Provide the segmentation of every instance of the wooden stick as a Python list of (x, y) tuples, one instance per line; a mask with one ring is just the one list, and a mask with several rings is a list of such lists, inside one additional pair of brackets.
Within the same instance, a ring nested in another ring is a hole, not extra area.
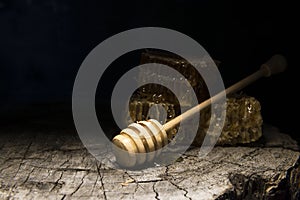
[(274, 55), (269, 61), (262, 65), (260, 69), (254, 73), (245, 78), (233, 85), (228, 88), (224, 91), (219, 92), (218, 94), (208, 99), (187, 111), (173, 119), (163, 125), (163, 129), (166, 131), (170, 130), (180, 123), (181, 121), (189, 119), (191, 117), (203, 109), (207, 107), (213, 102), (220, 100), (221, 97), (226, 94), (227, 95), (235, 92), (243, 88), (252, 83), (258, 79), (262, 77), (268, 77), (272, 75), (272, 74), (276, 74), (282, 72), (286, 69), (287, 65), (286, 59), (283, 56), (279, 55)]

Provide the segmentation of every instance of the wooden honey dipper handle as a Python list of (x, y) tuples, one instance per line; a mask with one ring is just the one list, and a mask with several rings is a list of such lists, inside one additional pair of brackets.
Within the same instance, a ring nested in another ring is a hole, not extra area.
[(230, 94), (235, 92), (243, 88), (252, 83), (258, 79), (262, 77), (268, 77), (272, 75), (272, 74), (276, 74), (282, 72), (286, 69), (287, 65), (287, 61), (286, 60), (282, 55), (273, 55), (266, 63), (262, 64), (260, 69), (257, 71), (238, 82), (228, 88), (224, 91), (222, 91), (217, 94), (209, 99), (208, 99), (187, 111), (173, 119), (163, 125), (163, 129), (166, 131), (170, 130), (180, 123), (181, 121), (189, 119), (189, 118), (211, 104), (211, 102), (213, 102), (217, 101), (225, 94)]

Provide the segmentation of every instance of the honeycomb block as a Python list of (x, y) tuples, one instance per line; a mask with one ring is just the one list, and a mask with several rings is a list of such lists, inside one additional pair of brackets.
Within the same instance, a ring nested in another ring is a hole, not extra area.
[[(262, 129), (263, 119), (261, 113), (261, 107), (259, 101), (253, 97), (247, 96), (241, 96), (237, 97), (231, 97), (227, 98), (227, 105), (225, 123), (217, 142), (218, 145), (228, 145), (245, 144), (257, 141), (262, 135)], [(200, 127), (196, 136), (193, 143), (194, 146), (200, 146), (202, 143), (205, 136), (207, 135), (212, 138), (214, 137), (214, 132), (208, 132), (208, 127), (210, 120), (216, 121), (217, 120), (213, 115), (210, 119), (211, 114), (208, 108), (201, 113), (200, 118)], [(189, 131), (187, 126), (184, 132), (188, 134)]]
[[(249, 143), (258, 140), (262, 134), (262, 120), (260, 103), (253, 97), (238, 95), (227, 98), (227, 109), (225, 125), (219, 138), (217, 144), (222, 145), (234, 145), (240, 143)], [(180, 114), (180, 108), (178, 99), (168, 88), (161, 85), (153, 84), (146, 84), (136, 90), (132, 96), (129, 103), (129, 117), (135, 122), (150, 119), (149, 112), (154, 105), (159, 105), (164, 108), (165, 114), (158, 110), (152, 113), (151, 117), (158, 120), (162, 124), (171, 120)], [(153, 51), (147, 51), (142, 54), (141, 59), (141, 64), (148, 63), (155, 63), (164, 64), (174, 69), (184, 76), (189, 82), (197, 96), (198, 103), (209, 98), (208, 90), (204, 81), (193, 65), (198, 64), (201, 66), (201, 61), (196, 61), (192, 65), (185, 60), (175, 55), (163, 52)], [(151, 80), (156, 79), (163, 83), (169, 83), (169, 88), (180, 88), (184, 81), (175, 77), (171, 77), (163, 71), (154, 71), (146, 68), (140, 74), (138, 81), (141, 83)], [(215, 137), (214, 131), (208, 133), (208, 128), (210, 120), (217, 120), (215, 116), (211, 117), (210, 108), (201, 111), (197, 135), (194, 139), (193, 145), (200, 146), (206, 134), (211, 138)], [(185, 98), (182, 106), (186, 108), (191, 108), (189, 91), (183, 90), (181, 96)], [(188, 137), (191, 137), (191, 126), (187, 123), (181, 127), (183, 130), (183, 140)], [(168, 138), (170, 142), (177, 132), (178, 126), (168, 132)], [(214, 62), (219, 66), (219, 61)], [(166, 122), (161, 119), (166, 117)]]
[[(244, 96), (239, 96), (231, 97), (227, 98), (227, 105), (225, 123), (220, 136), (217, 143), (219, 145), (227, 145), (244, 144), (253, 142), (258, 140), (262, 135), (262, 129), (263, 119), (261, 113), (261, 107), (259, 101), (253, 97), (242, 95)], [(200, 146), (203, 141), (205, 136), (208, 135), (209, 138), (213, 138), (216, 134), (213, 132), (208, 132), (208, 127), (211, 119), (212, 121), (218, 120), (213, 116), (211, 117), (210, 109), (206, 109), (201, 111), (200, 115), (199, 128), (196, 136), (193, 143), (194, 146)], [(138, 121), (150, 119), (148, 115), (147, 114), (149, 110), (155, 103), (151, 101), (141, 100), (135, 100), (130, 103), (130, 116), (133, 121)], [(162, 107), (171, 115), (168, 115), (167, 122), (179, 114), (178, 105), (174, 105), (169, 103), (161, 103)], [(183, 134), (184, 135), (182, 139), (183, 140), (190, 136), (191, 128), (187, 122), (184, 126), (181, 126)], [(176, 127), (168, 132), (168, 138), (170, 142), (175, 135), (176, 135), (178, 127)], [(161, 113), (157, 112), (157, 119), (159, 119)]]

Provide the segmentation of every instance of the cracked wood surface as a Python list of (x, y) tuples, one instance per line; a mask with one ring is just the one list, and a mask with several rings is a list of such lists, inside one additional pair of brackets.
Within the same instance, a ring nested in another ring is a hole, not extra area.
[[(295, 150), (295, 143), (291, 140), (287, 141), (288, 135), (276, 134), (282, 137), (278, 141), (269, 135), (269, 142), (262, 145), (247, 147), (215, 147), (209, 155), (202, 159), (198, 157), (199, 149), (192, 149), (188, 151), (175, 163), (165, 167), (159, 166), (137, 171), (114, 169), (99, 163), (83, 146), (76, 134), (67, 134), (62, 132), (44, 133), (34, 133), (12, 134), (8, 130), (0, 136), (0, 199), (126, 199), (251, 199), (298, 199), (300, 183), (299, 152)], [(292, 149), (288, 149), (288, 144), (292, 145)], [(275, 133), (270, 130), (268, 132), (274, 135)]]

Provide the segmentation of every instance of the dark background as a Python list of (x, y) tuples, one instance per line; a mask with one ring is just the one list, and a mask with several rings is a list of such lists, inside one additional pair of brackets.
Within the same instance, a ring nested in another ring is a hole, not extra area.
[[(177, 30), (193, 38), (201, 44), (213, 58), (222, 61), (220, 68), (226, 87), (257, 70), (261, 64), (277, 53), (285, 55), (289, 64), (288, 70), (282, 74), (261, 80), (242, 90), (247, 94), (255, 97), (262, 103), (262, 112), (265, 123), (272, 124), (299, 140), (298, 125), (299, 102), (296, 96), (298, 92), (298, 76), (296, 72), (298, 61), (295, 48), (299, 37), (296, 32), (299, 22), (296, 17), (295, 6), (286, 1), (274, 2), (237, 1), (193, 0), (135, 1), (63, 0), (0, 0), (0, 102), (1, 126), (25, 124), (34, 126), (31, 118), (48, 120), (50, 127), (72, 126), (71, 101), (72, 89), (76, 74), (82, 61), (93, 48), (105, 39), (117, 33), (133, 28), (148, 26), (157, 26)], [(124, 59), (126, 66), (139, 61), (137, 57), (129, 57)], [(117, 71), (110, 76), (118, 76)]]

